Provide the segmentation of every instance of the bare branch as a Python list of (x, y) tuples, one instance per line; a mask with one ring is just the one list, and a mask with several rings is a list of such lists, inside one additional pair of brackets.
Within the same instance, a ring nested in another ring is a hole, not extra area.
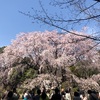
[[(65, 31), (74, 35), (87, 38), (92, 39), (98, 41), (100, 41), (100, 37), (95, 37), (93, 36), (94, 37), (91, 36), (81, 35), (74, 32), (72, 32), (62, 27), (58, 26), (55, 24), (48, 21), (44, 18), (37, 16), (38, 17), (32, 16), (29, 14), (24, 13), (20, 11), (19, 12), (29, 17), (31, 17), (40, 21), (44, 23), (57, 28)], [(100, 16), (100, 15), (99, 14), (99, 16)]]

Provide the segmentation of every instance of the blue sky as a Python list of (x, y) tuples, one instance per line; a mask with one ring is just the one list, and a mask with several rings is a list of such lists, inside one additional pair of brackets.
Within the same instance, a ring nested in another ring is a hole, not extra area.
[[(42, 31), (47, 30), (46, 26), (45, 26), (41, 28), (40, 25), (36, 24), (33, 24), (31, 19), (25, 16), (18, 12), (18, 11), (22, 11), (25, 12), (30, 11), (31, 7), (34, 7), (34, 9), (38, 9), (38, 11), (40, 7), (38, 1), (39, 0), (0, 0), (0, 47), (5, 46), (10, 44), (12, 39), (15, 39), (17, 33), (18, 35), (21, 32), (25, 32), (38, 31)], [(46, 1), (48, 0), (43, 0), (47, 3)]]
[[(55, 29), (56, 30), (55, 28), (52, 28), (48, 26), (44, 25), (42, 27), (38, 24), (34, 23), (36, 24), (33, 24), (31, 19), (30, 18), (23, 15), (24, 14), (19, 13), (19, 11), (26, 12), (30, 11), (32, 7), (37, 10), (41, 9), (40, 8), (40, 6), (38, 0), (0, 0), (0, 47), (8, 45), (11, 43), (11, 40), (16, 38), (16, 34), (19, 34), (20, 32), (24, 32), (28, 33), (26, 32), (38, 31), (53, 30)], [(50, 9), (52, 8), (48, 8), (49, 7), (48, 4), (49, 0), (43, 0), (44, 3), (42, 4), (46, 6), (44, 7), (49, 9), (48, 10), (49, 12), (53, 12), (54, 11), (53, 9), (55, 8)], [(57, 7), (56, 6), (55, 11), (57, 11)], [(87, 0), (90, 1), (92, 0)]]

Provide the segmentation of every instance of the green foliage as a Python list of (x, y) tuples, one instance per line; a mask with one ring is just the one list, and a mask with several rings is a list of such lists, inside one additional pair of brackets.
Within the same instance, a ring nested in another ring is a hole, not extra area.
[(78, 91), (79, 88), (77, 87), (73, 87), (75, 88), (72, 88), (73, 93), (74, 92)]
[(61, 88), (64, 88), (71, 87), (71, 83), (70, 85), (69, 81), (66, 81), (61, 84)]
[(82, 65), (80, 66), (71, 66), (70, 69), (73, 74), (80, 78), (85, 78), (90, 77), (95, 74), (98, 74), (99, 72), (100, 71), (96, 68), (91, 68), (93, 67), (89, 68), (83, 67)]
[(4, 46), (0, 48), (0, 53), (3, 53), (3, 51), (5, 47), (6, 46)]
[(17, 88), (17, 92), (20, 94), (23, 94), (26, 89), (24, 88)]
[(71, 66), (70, 69), (73, 73), (76, 69), (76, 67), (75, 66)]
[(91, 68), (90, 70), (89, 68), (87, 72), (89, 77), (95, 74), (96, 74), (96, 75), (100, 73), (100, 72), (96, 67), (95, 69)]
[[(10, 74), (10, 79), (9, 80), (10, 86), (16, 85), (15, 86), (15, 88), (18, 84), (22, 83), (27, 79), (32, 79), (36, 77), (37, 73), (34, 69), (30, 68), (26, 69), (23, 73), (24, 74), (19, 74), (21, 73), (17, 70), (15, 69), (17, 68), (13, 68), (13, 71), (11, 75)], [(20, 70), (20, 69), (19, 68), (19, 70)]]
[(0, 86), (0, 100), (1, 100), (1, 98), (5, 92), (6, 90), (2, 87), (4, 86)]
[(13, 71), (11, 75), (10, 74), (10, 79), (14, 79), (18, 74), (17, 70), (15, 69), (17, 68), (13, 68)]
[(30, 79), (32, 79), (36, 77), (37, 75), (37, 71), (32, 68), (30, 68), (25, 71), (20, 79), (20, 81), (24, 81), (29, 78)]

